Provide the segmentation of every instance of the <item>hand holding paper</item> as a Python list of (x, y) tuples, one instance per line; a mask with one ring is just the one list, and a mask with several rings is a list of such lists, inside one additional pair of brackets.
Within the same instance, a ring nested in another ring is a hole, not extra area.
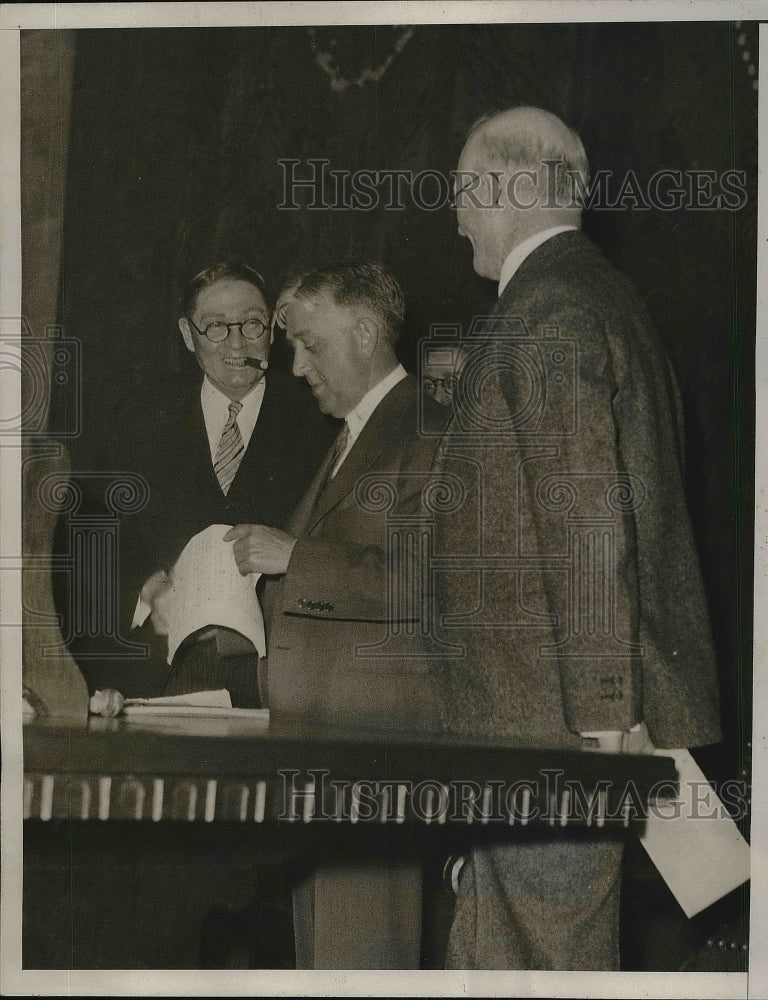
[(233, 551), (238, 568), (242, 574), (256, 573), (272, 575), (286, 573), (296, 538), (280, 530), (262, 525), (254, 525), (242, 524), (230, 529), (224, 537), (225, 542), (234, 542)]
[(151, 622), (157, 634), (168, 636), (170, 629), (169, 617), (170, 612), (169, 603), (169, 596), (172, 589), (172, 580), (163, 570), (152, 576), (142, 589), (141, 599), (151, 607)]
[(240, 633), (251, 641), (261, 657), (266, 654), (263, 620), (255, 589), (259, 574), (242, 575), (234, 561), (232, 545), (224, 541), (230, 525), (212, 525), (193, 537), (187, 544), (166, 580), (156, 580), (153, 589), (153, 622), (158, 630), (166, 626), (168, 637), (168, 661), (170, 665), (181, 642), (194, 632), (211, 625), (228, 628)]
[(131, 628), (139, 628), (151, 614), (154, 629), (160, 635), (167, 635), (169, 630), (165, 607), (160, 599), (170, 587), (170, 579), (163, 569), (150, 576), (141, 589), (134, 613)]

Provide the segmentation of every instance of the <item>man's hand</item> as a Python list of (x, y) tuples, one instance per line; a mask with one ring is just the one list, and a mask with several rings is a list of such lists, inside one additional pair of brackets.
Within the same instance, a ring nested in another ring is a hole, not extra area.
[(141, 600), (151, 608), (151, 621), (156, 634), (168, 636), (169, 632), (168, 599), (173, 586), (171, 578), (166, 572), (161, 570), (152, 575), (143, 586), (141, 592)]
[(623, 737), (621, 751), (625, 753), (641, 754), (653, 754), (656, 748), (651, 740), (645, 723), (643, 722), (628, 732), (623, 733)]
[(277, 529), (261, 525), (244, 524), (235, 526), (228, 531), (223, 540), (233, 542), (233, 554), (239, 570), (241, 574), (260, 573), (269, 575), (284, 574), (287, 570), (291, 554), (297, 539)]
[(643, 753), (652, 754), (655, 748), (650, 739), (647, 728), (644, 722), (629, 731), (606, 731), (584, 732), (579, 734), (584, 738), (598, 741), (594, 749), (606, 753), (629, 753), (638, 754)]
[(619, 753), (622, 749), (622, 743), (623, 731), (590, 731), (580, 733), (581, 737), (589, 741), (589, 745), (587, 749), (600, 751), (606, 753)]

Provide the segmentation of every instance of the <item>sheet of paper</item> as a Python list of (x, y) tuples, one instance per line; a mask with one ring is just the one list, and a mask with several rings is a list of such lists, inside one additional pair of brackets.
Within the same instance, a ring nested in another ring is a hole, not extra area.
[(656, 752), (675, 759), (680, 780), (680, 793), (677, 799), (658, 803), (655, 809), (651, 806), (641, 842), (686, 915), (690, 918), (714, 903), (750, 878), (750, 853), (749, 846), (688, 750), (665, 750)]
[(137, 718), (141, 719), (149, 717), (178, 718), (246, 718), (269, 722), (269, 709), (256, 709), (215, 707), (196, 705), (160, 705), (143, 704), (139, 705), (128, 705), (123, 708), (122, 714), (130, 718)]
[(202, 691), (169, 696), (164, 696), (153, 698), (137, 698), (125, 699), (124, 707), (147, 706), (165, 706), (169, 707), (188, 706), (219, 708), (232, 708), (230, 692), (224, 689)]
[(223, 538), (230, 526), (213, 524), (190, 539), (172, 570), (172, 588), (166, 599), (168, 620), (170, 631), (168, 638), (168, 663), (171, 663), (178, 647), (185, 638), (199, 629), (214, 625), (231, 629), (240, 633), (252, 642), (261, 657), (266, 655), (263, 617), (254, 589), (260, 574), (241, 575), (234, 560), (231, 543), (224, 543)]
[(141, 718), (152, 717), (244, 718), (255, 719), (269, 724), (269, 709), (244, 709), (232, 707), (230, 694), (225, 688), (220, 690), (196, 692), (164, 697), (125, 699), (122, 715)]

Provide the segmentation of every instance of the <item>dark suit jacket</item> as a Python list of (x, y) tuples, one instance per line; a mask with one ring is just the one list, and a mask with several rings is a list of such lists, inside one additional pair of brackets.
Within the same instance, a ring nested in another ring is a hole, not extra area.
[(469, 498), (461, 514), (443, 524), (440, 545), (443, 553), (515, 557), (516, 564), (484, 572), (450, 572), (437, 575), (437, 597), (442, 615), (470, 611), (474, 627), (451, 628), (450, 636), (466, 645), (466, 657), (444, 664), (443, 686), (451, 728), (463, 734), (501, 736), (539, 745), (578, 746), (577, 731), (623, 729), (644, 719), (657, 746), (694, 746), (720, 739), (717, 681), (705, 599), (682, 487), (682, 428), (679, 398), (667, 358), (637, 293), (581, 232), (566, 232), (548, 240), (526, 259), (506, 288), (466, 364), (443, 467), (464, 476)]
[(200, 383), (188, 391), (172, 386), (157, 390), (148, 402), (131, 400), (121, 408), (107, 439), (100, 466), (113, 472), (127, 471), (141, 475), (150, 489), (147, 504), (139, 513), (123, 515), (120, 525), (120, 599), (122, 636), (150, 644), (150, 659), (83, 667), (102, 684), (111, 683), (125, 694), (153, 695), (169, 673), (164, 661), (164, 642), (157, 642), (149, 626), (131, 634), (130, 627), (140, 587), (154, 571), (170, 568), (190, 538), (211, 524), (258, 523), (285, 529), (291, 511), (304, 493), (339, 426), (321, 415), (305, 383), (273, 369), (267, 373), (264, 400), (249, 443), (227, 496), (223, 494), (214, 472), (200, 399)]
[[(298, 718), (326, 725), (389, 729), (417, 728), (426, 731), (438, 728), (437, 700), (432, 685), (430, 661), (418, 655), (422, 647), (412, 641), (403, 656), (391, 644), (376, 655), (365, 655), (362, 649), (383, 641), (394, 622), (404, 631), (408, 610), (387, 598), (387, 516), (418, 516), (425, 511), (422, 492), (428, 481), (440, 435), (422, 436), (418, 433), (416, 380), (409, 375), (387, 394), (367, 422), (336, 475), (323, 490), (332, 456), (330, 452), (287, 527), (298, 538), (286, 574), (273, 585), (267, 644), (269, 707), (275, 719)], [(442, 426), (448, 414), (427, 400), (426, 419), (432, 429)], [(386, 509), (389, 488), (398, 498), (388, 513)], [(403, 565), (395, 559), (391, 569), (397, 576)], [(377, 489), (367, 475), (385, 485)]]

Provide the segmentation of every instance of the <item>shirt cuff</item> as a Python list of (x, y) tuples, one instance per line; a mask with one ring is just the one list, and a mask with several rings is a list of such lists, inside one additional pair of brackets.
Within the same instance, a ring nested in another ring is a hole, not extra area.
[[(580, 736), (584, 738), (599, 738), (613, 732), (618, 732), (621, 730), (601, 730), (599, 731), (584, 731), (579, 733)], [(640, 731), (642, 727), (643, 722), (638, 722), (627, 730), (630, 733), (636, 733)]]
[(141, 595), (139, 595), (134, 612), (131, 628), (137, 628), (144, 624), (144, 623), (151, 612), (151, 606), (142, 599)]

